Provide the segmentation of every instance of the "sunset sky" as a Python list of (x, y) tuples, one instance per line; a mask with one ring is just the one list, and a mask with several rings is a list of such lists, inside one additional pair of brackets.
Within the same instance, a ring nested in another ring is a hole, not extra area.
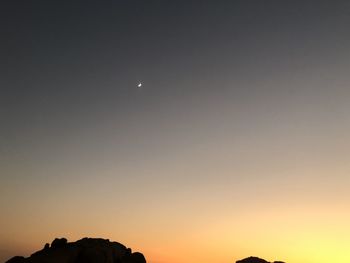
[(31, 1), (3, 0), (0, 4), (0, 263), (15, 255), (29, 255), (57, 237), (65, 237), (71, 242), (86, 236), (109, 238), (143, 253), (149, 263), (230, 263), (249, 256), (258, 256), (270, 261), (281, 260), (291, 263), (345, 263), (350, 261), (350, 1), (265, 1), (187, 0)]

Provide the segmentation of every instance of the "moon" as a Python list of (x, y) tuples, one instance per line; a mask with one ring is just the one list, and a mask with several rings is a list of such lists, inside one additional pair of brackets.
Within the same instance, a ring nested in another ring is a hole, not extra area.
[(136, 86), (139, 88), (143, 87), (142, 86), (142, 83), (141, 82)]

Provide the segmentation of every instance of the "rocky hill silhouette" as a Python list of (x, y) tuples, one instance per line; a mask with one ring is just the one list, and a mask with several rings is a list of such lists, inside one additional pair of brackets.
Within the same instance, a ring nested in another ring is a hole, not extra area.
[[(5, 262), (8, 263), (146, 263), (146, 260), (143, 254), (139, 252), (135, 252), (118, 242), (112, 242), (107, 239), (97, 238), (84, 238), (74, 242), (68, 242), (66, 238), (57, 238), (52, 241), (51, 245), (47, 242), (43, 249), (33, 253), (30, 257), (16, 256)], [(286, 262), (279, 261), (269, 262), (263, 259), (256, 257), (249, 257), (244, 259), (236, 261), (236, 263), (284, 263)]]
[[(236, 263), (272, 263), (270, 262), (269, 262), (263, 259), (256, 257), (250, 257), (240, 260), (236, 261)], [(275, 262), (271, 262), (274, 263), (285, 263), (281, 261), (273, 261)]]
[(67, 242), (67, 238), (57, 238), (52, 241), (51, 245), (47, 243), (42, 250), (36, 252), (27, 258), (20, 256), (16, 256), (8, 260), (6, 263), (147, 263), (142, 253), (136, 252), (132, 253), (131, 249), (117, 242), (112, 242), (107, 239), (97, 238), (84, 238), (75, 242)]

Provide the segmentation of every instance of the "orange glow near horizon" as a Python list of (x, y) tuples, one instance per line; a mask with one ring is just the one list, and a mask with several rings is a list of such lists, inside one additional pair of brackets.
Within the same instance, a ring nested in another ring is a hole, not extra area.
[[(229, 156), (229, 152), (218, 152), (197, 156), (198, 152), (193, 153), (190, 167), (182, 161), (182, 166), (168, 168), (169, 164), (159, 156), (155, 163), (160, 165), (139, 167), (140, 171), (123, 169), (119, 170), (100, 169), (99, 180), (87, 180), (78, 173), (67, 184), (54, 179), (46, 183), (46, 188), (36, 185), (18, 181), (7, 187), (1, 186), (1, 191), (12, 200), (2, 205), (5, 216), (1, 218), (1, 247), (5, 250), (18, 254), (28, 255), (42, 248), (45, 243), (50, 242), (56, 237), (66, 237), (70, 242), (85, 237), (101, 237), (116, 241), (144, 254), (149, 263), (183, 263), (212, 262), (225, 263), (251, 256), (258, 256), (267, 260), (282, 260), (289, 263), (341, 263), (350, 261), (350, 256), (347, 249), (350, 245), (348, 180), (349, 164), (333, 151), (318, 156), (311, 151), (309, 156), (304, 152), (302, 156), (309, 161), (301, 158), (296, 167), (285, 161), (285, 156), (274, 153), (273, 160), (256, 150), (249, 155), (257, 160), (256, 167), (251, 167), (245, 156), (241, 155), (241, 163), (235, 163), (234, 168), (225, 156)], [(142, 173), (149, 174), (144, 179), (121, 181), (113, 177), (115, 173)], [(167, 173), (172, 178), (177, 178), (177, 174), (181, 175), (181, 182), (189, 174), (202, 176), (189, 179), (185, 185), (176, 180), (171, 181), (163, 180), (158, 175), (152, 180), (152, 174), (161, 175)], [(230, 179), (234, 173), (246, 174), (241, 179), (231, 183)], [(336, 160), (327, 158), (331, 155), (338, 156)], [(15, 189), (19, 194), (14, 196), (10, 193)], [(22, 207), (13, 211), (13, 206)], [(256, 174), (253, 180), (251, 174)], [(318, 180), (316, 188), (314, 181)], [(258, 180), (259, 176), (265, 180)]]
[[(41, 228), (28, 230), (29, 225), (37, 224), (40, 220), (40, 216), (32, 218), (33, 222), (28, 222), (28, 226), (20, 226), (17, 231), (26, 231), (17, 233), (18, 237), (28, 234), (17, 247), (18, 251), (28, 255), (33, 252), (42, 248), (44, 243), (52, 241), (54, 237), (66, 236), (70, 242), (86, 236), (93, 237), (101, 237), (120, 242), (130, 247), (135, 251), (142, 251), (149, 263), (214, 262), (222, 263), (231, 262), (252, 255), (257, 256), (270, 260), (283, 260), (287, 262), (300, 262), (307, 263), (346, 262), (350, 261), (350, 256), (347, 249), (350, 244), (350, 233), (347, 227), (350, 217), (350, 213), (345, 202), (338, 201), (337, 205), (330, 200), (314, 203), (284, 202), (287, 200), (265, 199), (258, 203), (228, 211), (218, 203), (216, 209), (208, 202), (208, 211), (204, 206), (196, 209), (195, 204), (184, 205), (183, 209), (187, 209), (186, 218), (182, 218), (176, 211), (180, 211), (177, 206), (173, 211), (170, 205), (164, 214), (160, 214), (158, 220), (154, 220), (153, 211), (143, 211), (127, 220), (117, 221), (120, 214), (116, 211), (111, 212), (107, 217), (94, 214), (89, 218), (85, 215), (74, 216), (74, 225), (70, 220), (70, 214), (60, 215), (56, 223), (51, 217), (51, 223), (41, 221)], [(8, 234), (15, 234), (13, 228), (8, 227)], [(17, 239), (16, 235), (12, 235), (13, 240)], [(192, 208), (194, 213), (189, 213)]]

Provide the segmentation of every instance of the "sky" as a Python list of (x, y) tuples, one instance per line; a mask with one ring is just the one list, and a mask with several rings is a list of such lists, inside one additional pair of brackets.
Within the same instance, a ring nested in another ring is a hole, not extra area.
[(0, 61), (0, 262), (16, 255), (29, 255), (57, 237), (65, 237), (71, 242), (87, 236), (109, 238), (143, 253), (149, 263), (227, 263), (250, 256), (258, 256), (270, 261), (281, 260), (291, 263), (350, 263), (350, 161), (350, 34), (350, 3), (346, 1), (213, 1), (112, 0), (108, 1), (5, 1), (0, 2)]

